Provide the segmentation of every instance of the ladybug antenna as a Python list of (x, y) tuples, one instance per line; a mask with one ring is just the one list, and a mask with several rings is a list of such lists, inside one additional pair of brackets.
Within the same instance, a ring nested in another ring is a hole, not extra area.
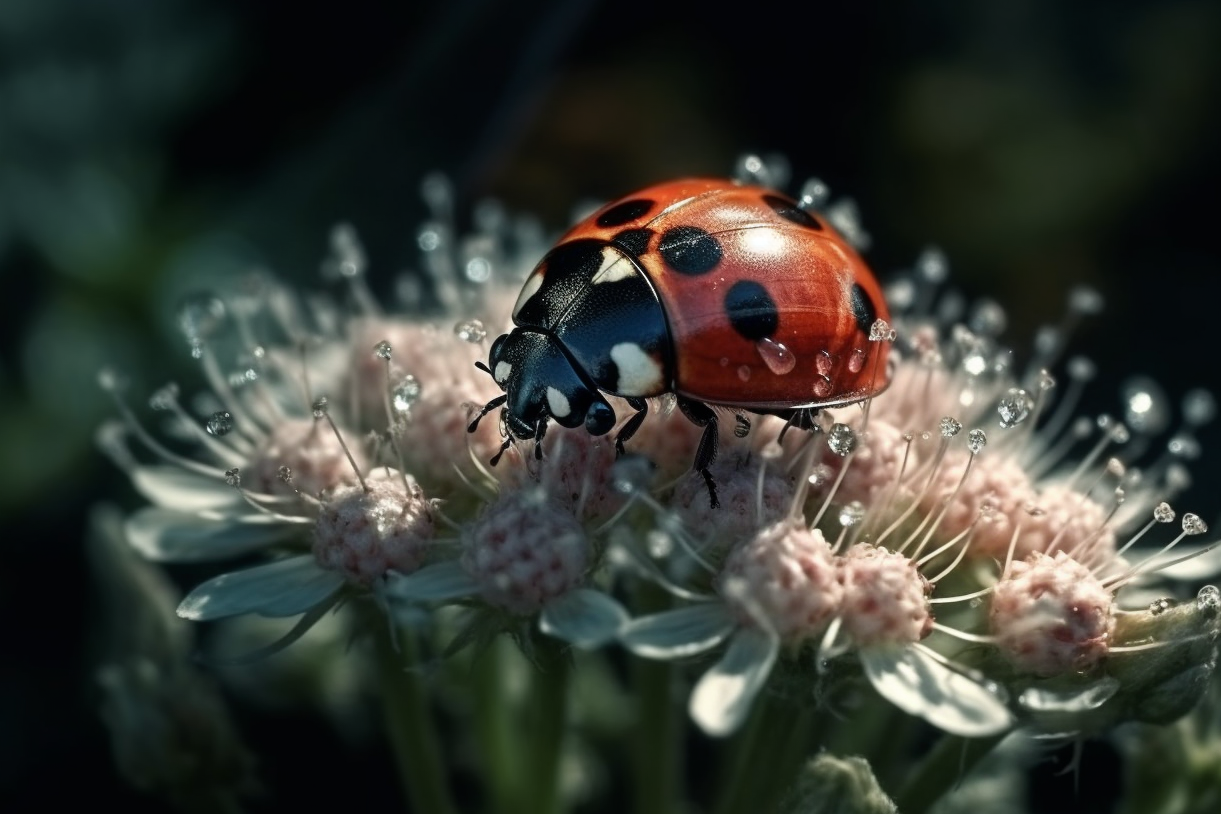
[(489, 413), (499, 407), (507, 401), (508, 394), (504, 393), (485, 404), (467, 427), (467, 432), (471, 434), (475, 432), (481, 419)]
[(475, 367), (485, 372), (489, 375), (493, 375), (491, 370), (484, 362), (480, 361), (476, 361), (474, 364)]

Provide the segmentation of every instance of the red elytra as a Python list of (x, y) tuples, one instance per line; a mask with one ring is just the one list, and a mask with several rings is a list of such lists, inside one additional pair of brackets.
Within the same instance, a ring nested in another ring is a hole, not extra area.
[(619, 452), (645, 419), (647, 398), (673, 391), (683, 412), (705, 431), (693, 466), (706, 480), (713, 505), (717, 494), (708, 468), (716, 454), (718, 417), (710, 405), (780, 415), (802, 425), (813, 409), (857, 402), (873, 396), (887, 385), (889, 342), (870, 340), (872, 326), (890, 317), (879, 284), (860, 256), (828, 223), (779, 192), (725, 180), (693, 179), (658, 184), (607, 205), (566, 233), (527, 279), (512, 313), (517, 328), (493, 342), (486, 369), (506, 393), (489, 403), (474, 421), (504, 403), (505, 448), (516, 438), (541, 440), (549, 420), (601, 436), (615, 425), (616, 415), (602, 393), (624, 397), (636, 412), (615, 437)]

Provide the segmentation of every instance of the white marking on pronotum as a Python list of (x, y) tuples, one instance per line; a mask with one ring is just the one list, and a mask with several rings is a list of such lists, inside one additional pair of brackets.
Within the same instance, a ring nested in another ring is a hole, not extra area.
[(512, 368), (511, 364), (505, 361), (501, 361), (497, 363), (494, 373), (494, 378), (497, 383), (502, 385), (507, 381), (511, 374)]
[(549, 386), (546, 392), (547, 400), (550, 413), (553, 417), (559, 419), (567, 417), (571, 412), (571, 406), (567, 398), (561, 391), (554, 387)]
[(662, 387), (662, 371), (658, 363), (637, 344), (628, 342), (613, 345), (610, 355), (618, 370), (617, 392), (623, 395), (646, 395), (658, 392)]
[(601, 266), (591, 279), (593, 285), (613, 282), (633, 276), (638, 273), (635, 266), (625, 255), (613, 248), (608, 246), (603, 248)]
[(525, 305), (538, 291), (542, 285), (544, 276), (541, 270), (532, 274), (524, 284), (515, 304), (511, 316), (516, 317)]

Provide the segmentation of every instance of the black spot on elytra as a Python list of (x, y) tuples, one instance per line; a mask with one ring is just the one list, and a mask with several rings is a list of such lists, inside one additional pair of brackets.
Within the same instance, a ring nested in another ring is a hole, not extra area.
[(861, 331), (868, 334), (877, 317), (876, 307), (865, 290), (859, 284), (853, 283), (851, 290), (851, 306), (853, 314)]
[(776, 332), (779, 322), (779, 314), (775, 303), (762, 284), (752, 281), (739, 281), (732, 286), (725, 295), (725, 308), (731, 324), (735, 331), (747, 339), (758, 340), (769, 337)]
[(654, 205), (654, 201), (646, 199), (634, 199), (620, 203), (603, 213), (596, 219), (596, 223), (599, 227), (608, 228), (622, 225), (638, 219), (648, 212)]
[(658, 246), (658, 250), (666, 264), (673, 270), (686, 275), (702, 275), (714, 269), (722, 258), (722, 250), (716, 239), (705, 230), (692, 226), (679, 226), (667, 230), (662, 236)]
[(823, 228), (821, 224), (807, 212), (799, 207), (795, 202), (775, 195), (765, 194), (762, 198), (777, 215), (791, 222), (804, 227), (819, 230)]
[(623, 230), (613, 237), (611, 243), (633, 256), (638, 257), (646, 251), (649, 241), (654, 233), (651, 229), (643, 228)]

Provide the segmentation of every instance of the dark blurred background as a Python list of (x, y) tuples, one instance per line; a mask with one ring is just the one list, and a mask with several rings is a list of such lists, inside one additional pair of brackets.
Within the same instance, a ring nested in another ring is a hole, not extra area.
[[(438, 169), (454, 179), (462, 207), (491, 195), (559, 230), (578, 201), (612, 197), (679, 174), (727, 174), (744, 150), (787, 155), (796, 183), (814, 174), (857, 201), (874, 246), (867, 256), (882, 276), (908, 265), (928, 243), (944, 248), (957, 286), (1005, 304), (1013, 345), (1023, 348), (1037, 324), (1059, 320), (1070, 286), (1086, 283), (1102, 291), (1109, 308), (1083, 325), (1072, 346), (1097, 360), (1101, 377), (1086, 396), (1089, 409), (1118, 411), (1119, 382), (1134, 373), (1152, 374), (1175, 401), (1192, 386), (1218, 387), (1214, 327), (1221, 254), (1213, 224), (1221, 181), (1221, 4), (1213, 0), (1044, 0), (743, 4), (729, 13), (698, 2), (610, 3), (587, 0), (308, 4), (279, 0), (4, 0), (0, 5), (0, 321), (0, 618), (6, 623), (0, 667), (0, 800), (34, 798), (48, 808), (84, 785), (90, 797), (158, 809), (127, 791), (114, 774), (94, 706), (87, 641), (92, 602), (81, 542), (87, 508), (101, 499), (136, 505), (129, 487), (91, 445), (94, 427), (113, 410), (95, 384), (96, 369), (111, 363), (131, 376), (134, 394), (190, 373), (185, 346), (173, 329), (173, 307), (181, 295), (257, 266), (314, 286), (329, 226), (343, 219), (356, 225), (369, 253), (374, 287), (389, 293), (393, 274), (415, 263), (420, 178)], [(370, 752), (336, 765), (323, 723), (256, 717), (250, 736), (257, 751), (293, 735), (286, 758), (264, 760), (268, 810), (290, 802), (395, 800), (395, 781)], [(1194, 487), (1179, 506), (1218, 522), (1221, 433), (1208, 429)], [(322, 770), (336, 782), (303, 782)]]

